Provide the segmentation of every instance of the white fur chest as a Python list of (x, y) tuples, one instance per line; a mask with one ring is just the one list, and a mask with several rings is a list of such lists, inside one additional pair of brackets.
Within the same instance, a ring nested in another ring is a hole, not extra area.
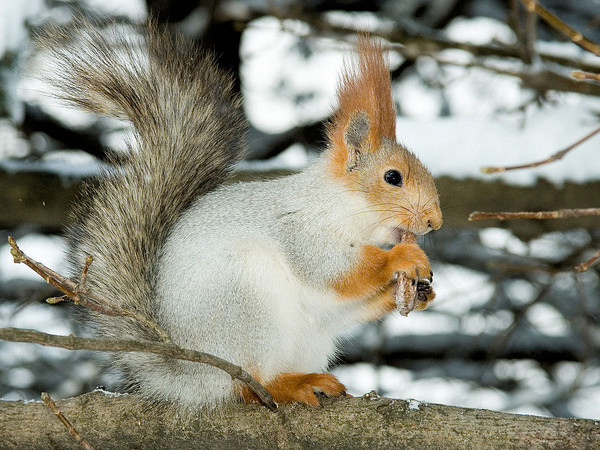
[(262, 369), (267, 375), (285, 372), (312, 372), (325, 370), (335, 354), (336, 337), (344, 330), (358, 322), (364, 307), (358, 302), (344, 302), (336, 299), (334, 292), (313, 286), (299, 276), (290, 266), (285, 254), (276, 246), (261, 242), (245, 241), (242, 245), (247, 248), (243, 251), (253, 262), (248, 261), (248, 276), (265, 289), (259, 288), (264, 307), (267, 312), (263, 326), (274, 329), (269, 341), (270, 349), (265, 349), (266, 354), (274, 359), (260, 358)]

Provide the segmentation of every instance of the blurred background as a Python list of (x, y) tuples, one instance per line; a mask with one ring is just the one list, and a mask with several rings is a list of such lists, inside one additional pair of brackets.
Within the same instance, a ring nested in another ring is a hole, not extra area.
[[(131, 0), (0, 0), (0, 327), (30, 328), (57, 334), (86, 334), (71, 304), (46, 305), (44, 299), (56, 293), (29, 269), (13, 264), (5, 239), (12, 234), (26, 253), (61, 273), (69, 273), (61, 233), (81, 180), (97, 172), (109, 154), (120, 151), (130, 130), (127, 124), (68, 109), (45, 97), (40, 83), (28, 75), (32, 33), (47, 23), (68, 23), (76, 13), (96, 18), (141, 23), (150, 16), (216, 52), (223, 67), (234, 73), (250, 125), (248, 160), (241, 164), (235, 178), (257, 179), (290, 173), (306, 166), (325, 145), (324, 124), (334, 108), (337, 76), (359, 30), (367, 30), (389, 43), (394, 93), (398, 116), (397, 138), (416, 153), (436, 177), (445, 219), (444, 228), (425, 237), (421, 243), (433, 262), (437, 297), (429, 310), (402, 317), (395, 312), (382, 320), (350, 330), (343, 340), (343, 350), (333, 371), (355, 396), (375, 389), (381, 395), (456, 405), (541, 415), (600, 419), (600, 293), (597, 265), (580, 274), (573, 268), (600, 250), (600, 220), (599, 216), (560, 220), (466, 221), (471, 211), (529, 211), (600, 207), (600, 135), (590, 138), (558, 162), (534, 168), (491, 175), (482, 174), (481, 167), (521, 164), (541, 160), (570, 145), (600, 126), (600, 82), (574, 80), (571, 70), (600, 73), (600, 58), (582, 49), (524, 9), (519, 0), (219, 1)], [(37, 399), (43, 390), (57, 398), (73, 396), (100, 386), (113, 387), (113, 378), (101, 369), (106, 355), (0, 342), (0, 397), (7, 400)], [(594, 42), (600, 42), (600, 0), (542, 0), (543, 6)]]

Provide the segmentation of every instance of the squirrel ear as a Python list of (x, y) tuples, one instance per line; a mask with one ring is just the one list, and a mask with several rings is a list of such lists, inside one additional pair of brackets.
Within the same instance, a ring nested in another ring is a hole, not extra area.
[(370, 128), (370, 122), (367, 113), (363, 111), (356, 111), (351, 117), (347, 125), (343, 135), (343, 140), (348, 153), (347, 162), (347, 170), (349, 171), (357, 166), (360, 156), (365, 146), (368, 145), (368, 140)]

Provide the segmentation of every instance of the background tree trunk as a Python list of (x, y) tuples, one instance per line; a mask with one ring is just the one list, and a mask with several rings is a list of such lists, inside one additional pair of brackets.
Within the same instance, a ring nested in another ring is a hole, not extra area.
[[(436, 180), (438, 190), (443, 193), (442, 200), (445, 222), (455, 228), (469, 227), (476, 228), (495, 226), (512, 229), (515, 234), (524, 239), (529, 239), (545, 232), (571, 229), (575, 227), (592, 228), (597, 225), (598, 217), (586, 217), (558, 220), (529, 220), (509, 221), (489, 220), (474, 222), (467, 222), (468, 214), (474, 210), (489, 211), (539, 211), (566, 208), (586, 208), (597, 207), (597, 200), (600, 196), (600, 182), (590, 182), (583, 184), (567, 182), (560, 188), (546, 181), (540, 181), (534, 186), (521, 186), (509, 185), (499, 181), (486, 181), (471, 179), (460, 179), (444, 176)], [(0, 168), (0, 204), (4, 205), (0, 219), (0, 228), (12, 228), (25, 222), (58, 233), (68, 222), (68, 213), (80, 189), (79, 184), (81, 180), (76, 177), (61, 177), (55, 173), (40, 171), (7, 171)], [(238, 171), (232, 178), (231, 182), (265, 179), (291, 174), (286, 170), (265, 171)]]

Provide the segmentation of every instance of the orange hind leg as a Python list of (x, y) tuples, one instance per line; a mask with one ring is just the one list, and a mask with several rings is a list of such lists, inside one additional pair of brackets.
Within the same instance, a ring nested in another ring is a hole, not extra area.
[[(335, 376), (329, 374), (313, 373), (285, 373), (277, 376), (263, 385), (271, 394), (276, 403), (291, 403), (296, 402), (314, 406), (319, 405), (319, 401), (315, 393), (325, 394), (327, 396), (345, 396), (345, 386), (339, 382)], [(245, 385), (240, 389), (239, 394), (245, 403), (254, 403), (259, 402), (258, 396), (247, 386)]]

